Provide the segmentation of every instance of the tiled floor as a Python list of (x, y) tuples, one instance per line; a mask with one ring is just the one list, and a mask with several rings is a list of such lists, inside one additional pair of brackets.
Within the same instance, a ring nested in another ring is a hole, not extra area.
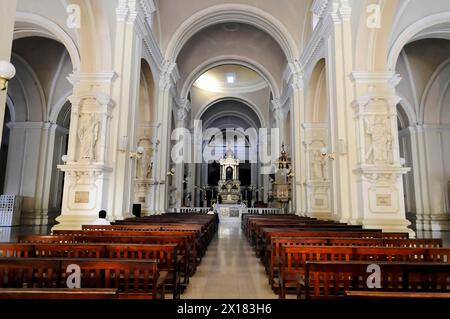
[(213, 240), (195, 275), (190, 279), (190, 283), (186, 291), (182, 296), (183, 299), (275, 299), (278, 297), (272, 291), (268, 283), (268, 278), (262, 265), (255, 255), (253, 250), (241, 232), (240, 224), (232, 223), (222, 224), (219, 226), (219, 232)]

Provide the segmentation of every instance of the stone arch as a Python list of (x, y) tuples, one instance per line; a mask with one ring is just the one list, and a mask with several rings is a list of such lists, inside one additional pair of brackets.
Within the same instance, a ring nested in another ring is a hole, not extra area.
[(200, 65), (194, 70), (188, 76), (185, 82), (182, 86), (181, 93), (181, 97), (187, 98), (189, 91), (196, 80), (199, 77), (205, 72), (212, 68), (223, 65), (230, 64), (239, 65), (250, 69), (258, 73), (262, 77), (266, 80), (269, 85), (274, 96), (280, 96), (280, 89), (276, 82), (274, 78), (266, 68), (262, 65), (254, 61), (241, 56), (220, 56), (206, 61)]
[(68, 52), (75, 72), (81, 70), (81, 59), (79, 49), (72, 38), (62, 28), (52, 21), (36, 14), (25, 12), (16, 12), (14, 38), (14, 40), (33, 36), (38, 36), (48, 38), (56, 41), (62, 43)]
[(210, 107), (215, 105), (218, 103), (225, 101), (236, 101), (246, 105), (247, 106), (256, 114), (259, 120), (261, 127), (268, 127), (264, 117), (257, 106), (251, 101), (243, 97), (222, 97), (222, 98), (211, 101), (201, 107), (200, 108), (196, 115), (195, 114), (194, 120), (197, 121), (201, 120), (204, 114)]
[(286, 56), (289, 61), (295, 60), (299, 55), (298, 49), (294, 41), (282, 23), (269, 14), (255, 7), (241, 4), (222, 4), (209, 7), (193, 15), (182, 24), (177, 30), (169, 42), (166, 54), (166, 60), (171, 61), (175, 61), (179, 53), (183, 47), (192, 36), (201, 30), (211, 25), (223, 22), (238, 22), (254, 26), (264, 31), (273, 37), (283, 50)]
[(317, 62), (314, 68), (309, 79), (309, 87), (307, 96), (307, 100), (305, 114), (306, 122), (311, 123), (324, 123), (328, 121), (327, 117), (329, 113), (327, 109), (327, 94), (326, 63), (326, 59), (322, 59)]
[[(395, 70), (398, 58), (401, 52), (405, 45), (412, 41), (423, 31), (431, 27), (440, 25), (444, 23), (448, 23), (450, 19), (450, 12), (443, 12), (425, 17), (417, 21), (411, 25), (400, 34), (398, 38), (394, 41), (389, 50), (387, 60), (388, 70)], [(428, 32), (426, 36), (430, 37), (432, 36), (432, 32)]]

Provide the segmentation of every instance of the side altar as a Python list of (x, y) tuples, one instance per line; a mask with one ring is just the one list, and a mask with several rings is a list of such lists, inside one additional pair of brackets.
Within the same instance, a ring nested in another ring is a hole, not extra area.
[(229, 148), (224, 158), (220, 160), (220, 179), (218, 183), (218, 204), (228, 204), (233, 205), (240, 204), (242, 200), (241, 187), (241, 183), (239, 179), (239, 159), (235, 158), (233, 151)]

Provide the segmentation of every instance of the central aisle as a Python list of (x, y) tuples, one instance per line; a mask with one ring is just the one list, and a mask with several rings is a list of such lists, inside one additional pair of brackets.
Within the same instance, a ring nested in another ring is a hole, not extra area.
[(254, 251), (247, 241), (241, 230), (239, 223), (220, 223), (218, 232), (208, 248), (207, 252), (196, 272), (191, 278), (187, 289), (181, 297), (183, 299), (276, 299), (279, 297), (273, 293), (268, 283), (268, 279), (263, 266), (259, 260), (255, 255)]

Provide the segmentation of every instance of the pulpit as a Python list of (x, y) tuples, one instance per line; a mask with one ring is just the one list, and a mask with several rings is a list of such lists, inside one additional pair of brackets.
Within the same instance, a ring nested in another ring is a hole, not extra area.
[(274, 176), (272, 194), (278, 208), (285, 208), (291, 199), (291, 179), (293, 175), (291, 168), (291, 159), (288, 157), (283, 144), (281, 155), (278, 160), (277, 163), (278, 168)]

